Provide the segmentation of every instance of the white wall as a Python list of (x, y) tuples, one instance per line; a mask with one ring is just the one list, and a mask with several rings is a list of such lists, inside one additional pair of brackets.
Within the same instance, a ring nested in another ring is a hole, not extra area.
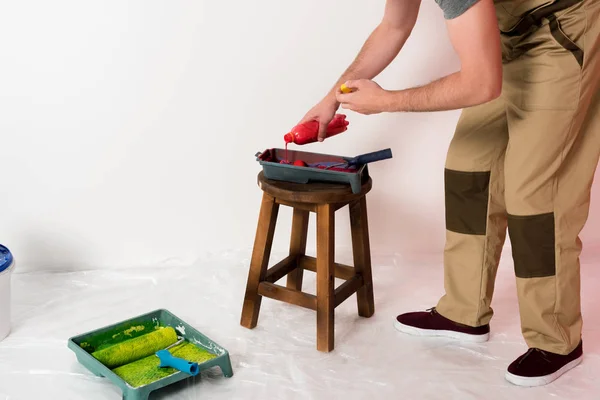
[[(255, 181), (259, 168), (253, 157), (257, 151), (282, 145), (282, 135), (320, 98), (349, 63), (381, 16), (384, 1), (310, 0), (295, 2), (275, 0), (249, 1), (114, 1), (90, 2), (57, 0), (49, 1), (2, 2), (0, 6), (0, 151), (0, 241), (15, 251), (23, 269), (119, 267), (156, 264), (185, 265), (209, 253), (252, 246), (261, 193)], [(369, 198), (370, 225), (373, 250), (406, 254), (441, 250), (444, 241), (442, 172), (445, 153), (459, 112), (366, 116), (349, 113), (350, 131), (323, 144), (306, 146), (306, 150), (351, 155), (391, 147), (395, 159), (371, 166), (375, 186)], [(417, 27), (400, 56), (377, 81), (388, 89), (426, 83), (458, 68), (458, 62), (449, 44), (440, 11), (432, 0), (424, 2)], [(275, 249), (286, 250), (290, 211), (282, 209)], [(339, 246), (348, 246), (348, 216), (343, 212), (338, 219)], [(583, 237), (586, 244), (600, 244), (599, 230), (588, 227)], [(600, 226), (597, 200), (589, 225)]]

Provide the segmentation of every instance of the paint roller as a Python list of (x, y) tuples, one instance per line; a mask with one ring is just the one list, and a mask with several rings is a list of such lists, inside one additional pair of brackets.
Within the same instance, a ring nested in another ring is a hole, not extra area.
[(95, 358), (110, 369), (118, 368), (125, 365), (155, 354), (160, 361), (159, 368), (165, 368), (169, 367), (186, 373), (192, 376), (198, 375), (199, 370), (198, 363), (175, 357), (168, 350), (182, 343), (185, 339), (178, 336), (175, 330), (171, 327), (164, 327), (151, 332), (96, 351), (90, 354)]

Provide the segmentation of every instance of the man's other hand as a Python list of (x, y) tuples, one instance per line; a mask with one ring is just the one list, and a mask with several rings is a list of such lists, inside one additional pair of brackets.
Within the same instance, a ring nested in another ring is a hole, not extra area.
[(374, 81), (366, 79), (350, 80), (344, 83), (348, 88), (352, 89), (352, 93), (342, 93), (340, 89), (336, 94), (336, 98), (343, 109), (347, 109), (358, 113), (368, 115), (380, 113), (387, 110), (389, 103), (389, 93), (383, 89)]

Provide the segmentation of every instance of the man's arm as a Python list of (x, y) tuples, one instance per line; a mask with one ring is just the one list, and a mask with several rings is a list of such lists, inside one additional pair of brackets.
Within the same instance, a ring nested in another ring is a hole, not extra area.
[(453, 46), (459, 57), (461, 66), (460, 71), (421, 87), (391, 92), (389, 111), (438, 111), (465, 108), (493, 100), (500, 95), (502, 86), (502, 62), (500, 36), (493, 0), (480, 0), (461, 15), (455, 18), (447, 20), (448, 33)]
[[(500, 36), (493, 0), (444, 0), (445, 15), (456, 10), (460, 10), (460, 16), (447, 18), (447, 25), (451, 41), (459, 57), (461, 66), (459, 71), (424, 86), (403, 90), (385, 91), (372, 81), (363, 79), (345, 82), (347, 86), (359, 89), (353, 93), (345, 94), (338, 93), (337, 98), (343, 108), (366, 114), (381, 112), (399, 112), (440, 111), (465, 108), (491, 101), (500, 95), (502, 86), (502, 62)], [(469, 7), (465, 10), (459, 8), (467, 4)]]
[(397, 56), (414, 28), (422, 0), (387, 0), (385, 5), (384, 14), (381, 22), (370, 35), (364, 44), (353, 62), (342, 75), (327, 95), (335, 101), (335, 96), (339, 91), (341, 84), (349, 80), (362, 79), (372, 79), (381, 73)]
[(336, 98), (342, 83), (353, 79), (372, 79), (384, 70), (397, 55), (410, 35), (415, 24), (420, 6), (422, 0), (387, 0), (382, 20), (365, 42), (356, 58), (322, 100), (304, 115), (300, 123), (312, 120), (319, 120), (319, 141), (323, 141), (326, 135), (327, 124), (331, 121), (340, 105)]

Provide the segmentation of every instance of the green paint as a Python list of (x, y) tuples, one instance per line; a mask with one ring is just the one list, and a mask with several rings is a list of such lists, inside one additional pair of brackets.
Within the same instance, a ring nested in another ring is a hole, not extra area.
[(109, 368), (115, 368), (154, 354), (158, 351), (167, 347), (177, 342), (177, 334), (172, 327), (166, 327), (147, 334), (112, 345), (112, 346), (101, 349), (92, 353), (92, 356)]
[(159, 322), (150, 320), (139, 320), (137, 321), (130, 321), (119, 326), (101, 333), (96, 333), (92, 335), (82, 338), (82, 343), (78, 344), (90, 354), (122, 342), (125, 340), (136, 338), (162, 328)]
[(134, 333), (141, 332), (145, 330), (145, 327), (142, 325), (136, 325), (138, 326), (133, 326), (128, 329), (127, 329), (122, 332), (112, 335), (113, 339), (118, 339), (123, 337), (124, 336), (132, 337)]
[[(179, 371), (172, 368), (159, 368), (160, 361), (156, 355), (146, 357), (114, 369), (113, 372), (133, 387), (138, 387), (146, 385), (174, 374)], [(191, 362), (196, 362), (200, 364), (206, 361), (216, 358), (217, 356), (188, 342), (185, 342), (169, 350), (173, 356), (184, 359)]]

